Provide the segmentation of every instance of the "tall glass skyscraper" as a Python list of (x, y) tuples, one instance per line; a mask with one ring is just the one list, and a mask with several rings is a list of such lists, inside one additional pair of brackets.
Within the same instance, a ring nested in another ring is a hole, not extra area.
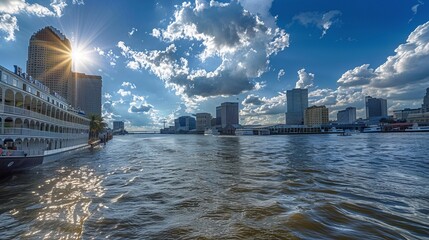
[(422, 112), (429, 112), (429, 88), (426, 89), (426, 94), (423, 99), (422, 110)]
[(378, 98), (374, 98), (370, 96), (366, 96), (365, 99), (366, 113), (367, 119), (370, 119), (387, 117), (387, 101), (386, 99)]
[(286, 120), (286, 124), (291, 125), (303, 125), (304, 123), (304, 117), (305, 109), (308, 108), (308, 89), (293, 89), (287, 91), (287, 107)]
[(68, 39), (58, 30), (50, 26), (48, 26), (40, 30), (32, 35), (29, 42), (27, 68), (27, 73), (34, 78), (40, 81), (49, 88), (50, 88), (51, 92), (56, 92), (64, 98), (70, 103), (72, 103), (74, 98), (72, 89), (73, 87), (71, 81), (72, 62), (71, 55), (71, 45)]

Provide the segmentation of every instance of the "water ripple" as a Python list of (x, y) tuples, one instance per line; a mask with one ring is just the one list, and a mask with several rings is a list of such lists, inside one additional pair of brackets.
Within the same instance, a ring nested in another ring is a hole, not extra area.
[(117, 137), (103, 148), (82, 153), (75, 158), (35, 169), (0, 180), (0, 238), (11, 239), (191, 239), (429, 239), (429, 163), (428, 134), (359, 134), (346, 138), (334, 135), (312, 135), (248, 137), (220, 137), (185, 135), (138, 135)]

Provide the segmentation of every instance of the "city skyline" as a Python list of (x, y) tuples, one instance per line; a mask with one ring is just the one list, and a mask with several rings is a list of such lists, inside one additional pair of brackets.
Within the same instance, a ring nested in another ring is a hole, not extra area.
[[(70, 39), (74, 53), (74, 71), (103, 76), (103, 114), (107, 121), (124, 120), (128, 129), (160, 129), (164, 118), (171, 126), (176, 117), (205, 111), (214, 116), (216, 107), (222, 102), (240, 100), (240, 123), (249, 124), (284, 123), (286, 109), (286, 90), (296, 88), (309, 88), (309, 105), (325, 105), (330, 111), (330, 119), (335, 119), (337, 111), (356, 106), (358, 117), (365, 117), (365, 96), (387, 99), (389, 113), (397, 109), (420, 107), (429, 84), (429, 5), (418, 1), (395, 1), (371, 3), (355, 3), (307, 1), (303, 3), (292, 1), (199, 1), (187, 3), (176, 1), (168, 3), (156, 1), (124, 2), (105, 1), (102, 7), (98, 1), (51, 1), (47, 0), (39, 1), (9, 0), (0, 3), (0, 16), (4, 23), (0, 28), (0, 65), (10, 68), (14, 65), (25, 66), (29, 36), (49, 24), (57, 28)], [(218, 31), (226, 28), (232, 31)]]

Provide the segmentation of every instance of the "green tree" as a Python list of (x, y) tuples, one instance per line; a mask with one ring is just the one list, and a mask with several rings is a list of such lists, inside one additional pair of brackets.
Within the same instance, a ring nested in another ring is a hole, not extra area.
[(96, 139), (98, 136), (100, 132), (102, 132), (107, 125), (103, 120), (103, 119), (101, 116), (97, 115), (91, 115), (90, 118), (90, 139)]

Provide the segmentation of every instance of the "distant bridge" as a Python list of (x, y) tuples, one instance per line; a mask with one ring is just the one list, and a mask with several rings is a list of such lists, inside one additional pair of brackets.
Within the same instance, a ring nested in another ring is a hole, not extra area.
[(131, 131), (127, 133), (129, 134), (159, 134), (159, 130), (155, 131)]

